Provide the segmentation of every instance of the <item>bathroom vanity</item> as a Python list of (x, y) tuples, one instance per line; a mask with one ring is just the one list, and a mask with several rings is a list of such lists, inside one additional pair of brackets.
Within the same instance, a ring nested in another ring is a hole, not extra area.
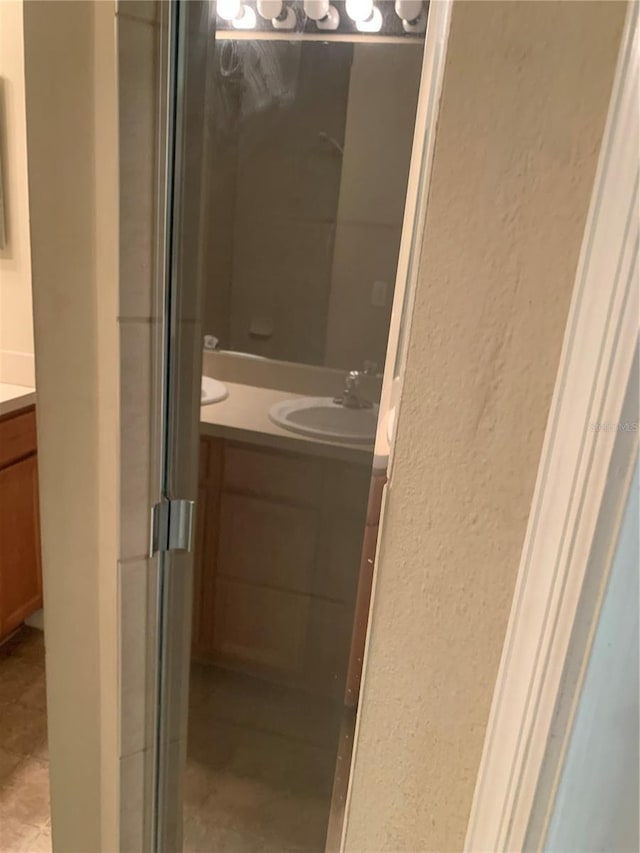
[[(363, 539), (367, 539), (368, 507), (373, 451), (372, 446), (323, 441), (287, 431), (268, 417), (271, 406), (284, 399), (304, 398), (302, 393), (232, 381), (225, 375), (226, 399), (201, 408), (199, 486), (195, 549), (193, 653), (196, 658), (326, 696), (344, 698), (359, 586), (362, 582)], [(342, 373), (330, 382), (341, 383)]]
[(42, 584), (38, 500), (36, 417), (34, 405), (24, 406), (24, 397), (8, 406), (0, 406), (0, 642), (35, 611), (42, 607)]

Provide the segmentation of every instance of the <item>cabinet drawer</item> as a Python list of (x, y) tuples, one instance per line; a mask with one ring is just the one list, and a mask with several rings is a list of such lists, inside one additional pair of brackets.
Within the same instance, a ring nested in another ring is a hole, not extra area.
[(295, 507), (241, 495), (223, 494), (221, 503), (218, 563), (219, 575), (272, 587), (299, 592), (310, 592), (313, 582), (315, 547), (318, 529), (317, 511), (307, 508)]
[(224, 470), (224, 487), (231, 490), (298, 503), (318, 505), (322, 497), (322, 467), (318, 460), (297, 456), (290, 456), (271, 451), (257, 450), (235, 445), (227, 445), (225, 449)]
[(17, 415), (12, 416), (0, 422), (0, 469), (19, 459), (36, 452), (37, 446), (35, 408), (32, 409)]

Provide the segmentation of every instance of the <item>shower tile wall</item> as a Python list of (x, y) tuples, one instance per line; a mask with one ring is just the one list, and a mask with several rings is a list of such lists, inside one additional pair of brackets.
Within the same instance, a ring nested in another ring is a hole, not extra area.
[(118, 60), (119, 157), (120, 161), (120, 295), (119, 318), (121, 371), (120, 392), (120, 535), (118, 578), (120, 632), (120, 848), (123, 852), (143, 850), (145, 781), (149, 746), (151, 742), (150, 709), (147, 699), (148, 669), (147, 630), (151, 628), (147, 618), (149, 593), (148, 522), (151, 503), (152, 439), (150, 390), (152, 373), (152, 345), (159, 326), (153, 298), (156, 153), (156, 95), (160, 30), (157, 3), (119, 0), (116, 21)]

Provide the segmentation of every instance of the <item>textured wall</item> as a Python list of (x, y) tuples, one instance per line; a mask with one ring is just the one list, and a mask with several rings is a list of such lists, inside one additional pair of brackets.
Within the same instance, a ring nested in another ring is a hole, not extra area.
[(617, 2), (454, 3), (424, 245), (399, 420), (395, 456), (384, 520), (346, 840), (346, 851), (454, 851), (462, 848), (536, 473), (626, 8)]

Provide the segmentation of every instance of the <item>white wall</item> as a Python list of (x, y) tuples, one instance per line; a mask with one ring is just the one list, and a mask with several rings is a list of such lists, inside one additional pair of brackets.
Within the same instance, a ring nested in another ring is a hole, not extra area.
[(33, 326), (31, 292), (31, 271), (29, 221), (23, 32), (23, 0), (3, 0), (0, 5), (0, 151), (4, 188), (6, 244), (0, 251), (0, 382), (33, 385), (34, 379), (33, 352)]

